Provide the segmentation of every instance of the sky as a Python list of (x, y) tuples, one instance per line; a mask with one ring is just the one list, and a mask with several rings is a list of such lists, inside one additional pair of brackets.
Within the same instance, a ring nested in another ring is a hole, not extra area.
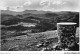
[(51, 11), (79, 11), (80, 7), (79, 2), (80, 0), (0, 0), (0, 10), (8, 10), (6, 9), (13, 11), (17, 11), (20, 12), (18, 11), (31, 10), (38, 10)]

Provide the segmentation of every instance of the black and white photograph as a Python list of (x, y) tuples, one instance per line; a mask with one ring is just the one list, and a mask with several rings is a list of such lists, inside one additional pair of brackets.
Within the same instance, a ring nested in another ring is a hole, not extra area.
[(80, 37), (79, 32), (80, 27), (79, 26), (79, 16), (80, 4), (79, 6), (80, 0), (0, 0), (0, 24), (1, 22), (0, 26), (1, 30), (0, 41), (1, 45), (0, 43), (0, 48), (1, 50), (0, 51), (79, 51), (79, 46), (80, 42), (79, 41)]

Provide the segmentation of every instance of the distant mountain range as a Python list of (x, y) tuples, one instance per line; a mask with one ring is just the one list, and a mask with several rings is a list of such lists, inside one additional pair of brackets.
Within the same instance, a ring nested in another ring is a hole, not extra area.
[(17, 12), (8, 10), (1, 10), (1, 14), (5, 14), (16, 15), (20, 15), (29, 13), (34, 14), (41, 14), (50, 13), (63, 14), (67, 14), (65, 13), (68, 12), (67, 13), (72, 11), (68, 11), (55, 12), (47, 11), (39, 10), (41, 11), (35, 10), (26, 10), (21, 12)]
[(26, 10), (21, 12), (17, 12), (6, 10), (1, 10), (1, 14), (5, 14), (16, 15), (20, 15), (29, 13), (36, 14), (40, 14), (51, 13), (50, 11), (43, 11), (31, 10)]

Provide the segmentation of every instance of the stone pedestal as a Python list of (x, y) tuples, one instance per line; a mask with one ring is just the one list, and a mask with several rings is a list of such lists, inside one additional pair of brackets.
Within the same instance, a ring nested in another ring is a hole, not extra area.
[(74, 46), (76, 42), (75, 36), (76, 32), (76, 23), (66, 22), (62, 22), (64, 23), (57, 23), (57, 29), (59, 41), (58, 44), (59, 42), (60, 47), (64, 49), (67, 48)]

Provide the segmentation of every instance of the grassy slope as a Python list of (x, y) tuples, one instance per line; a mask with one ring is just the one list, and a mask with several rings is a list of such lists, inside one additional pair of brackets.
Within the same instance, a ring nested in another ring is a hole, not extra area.
[[(51, 45), (52, 44), (53, 46), (55, 43), (57, 43), (58, 39), (56, 37), (59, 37), (57, 36), (57, 31), (56, 30), (55, 31), (46, 31), (46, 32), (41, 32), (41, 33), (32, 33), (32, 34), (29, 34), (29, 36), (26, 35), (23, 35), (23, 36), (17, 36), (17, 37), (8, 38), (6, 39), (6, 42), (2, 43), (2, 46), (1, 47), (2, 47), (2, 50), (8, 50), (9, 48), (15, 47), (13, 48), (13, 50), (24, 50), (25, 52), (26, 50), (41, 50), (42, 48), (37, 48), (36, 45), (40, 42), (41, 43), (41, 41), (44, 41), (45, 42), (45, 40), (48, 40), (49, 41), (49, 39), (52, 39), (53, 42), (53, 44), (52, 43), (48, 45)], [(79, 37), (79, 33), (76, 33), (77, 37)], [(77, 31), (76, 32), (80, 31), (78, 29), (80, 28), (77, 28)], [(51, 41), (51, 40), (50, 41)], [(50, 46), (51, 47), (51, 46)], [(18, 49), (17, 49), (18, 48)]]

